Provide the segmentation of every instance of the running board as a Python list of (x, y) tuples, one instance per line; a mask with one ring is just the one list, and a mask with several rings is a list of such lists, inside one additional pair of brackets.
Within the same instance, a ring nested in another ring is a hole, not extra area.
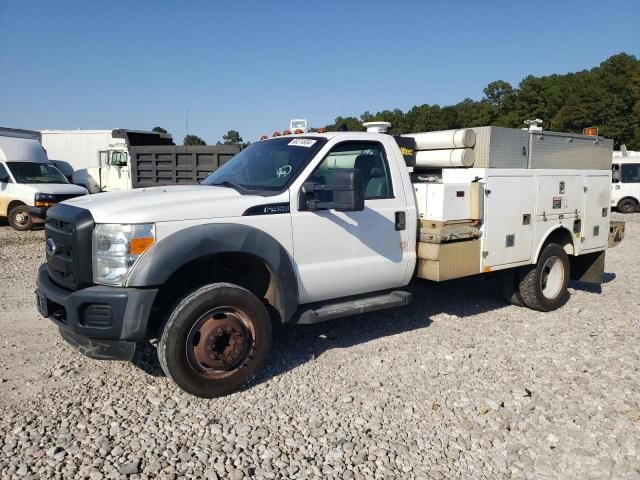
[(301, 312), (293, 323), (300, 324), (313, 324), (337, 318), (371, 312), (388, 308), (398, 307), (408, 305), (412, 299), (412, 294), (404, 291), (392, 291), (390, 293), (340, 302), (331, 304), (322, 305), (315, 309), (308, 309)]

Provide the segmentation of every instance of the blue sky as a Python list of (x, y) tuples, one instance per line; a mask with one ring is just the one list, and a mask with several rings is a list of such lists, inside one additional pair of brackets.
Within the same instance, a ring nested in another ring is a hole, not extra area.
[(313, 126), (323, 126), (338, 117), (426, 103), (453, 104), (467, 97), (479, 100), (487, 83), (501, 78), (515, 85), (522, 77), (574, 71), (594, 67), (609, 56), (623, 51), (640, 57), (640, 0), (578, 1), (361, 1), (269, 2), (247, 1), (72, 1), (0, 0), (0, 125), (21, 128), (93, 129), (121, 127), (147, 130), (158, 124), (171, 132), (179, 144), (185, 133), (185, 110), (189, 110), (189, 130), (213, 144), (229, 129), (237, 129), (246, 140), (256, 140), (261, 134), (287, 128), (289, 118), (306, 117)]

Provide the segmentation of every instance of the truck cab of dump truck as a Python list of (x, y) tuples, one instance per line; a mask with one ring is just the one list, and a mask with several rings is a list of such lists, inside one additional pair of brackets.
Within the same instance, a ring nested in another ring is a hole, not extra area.
[(613, 152), (612, 175), (612, 183), (611, 206), (622, 213), (631, 213), (640, 211), (640, 152), (628, 151), (625, 148), (620, 151)]
[(17, 230), (29, 230), (36, 224), (44, 223), (47, 209), (56, 203), (68, 199), (88, 193), (84, 188), (70, 184), (66, 178), (48, 161), (46, 153), (40, 144), (38, 133), (29, 131), (3, 128), (0, 132), (0, 216), (8, 219), (10, 225)]
[[(272, 322), (306, 324), (408, 304), (412, 295), (403, 288), (414, 278), (440, 281), (489, 272), (506, 272), (501, 283), (509, 303), (543, 311), (560, 308), (567, 299), (569, 278), (601, 282), (609, 232), (609, 202), (612, 140), (580, 136), (538, 131), (534, 133), (496, 127), (421, 133), (398, 138), (383, 133), (387, 125), (379, 122), (368, 132), (337, 132), (280, 136), (251, 144), (211, 174), (199, 185), (146, 188), (74, 199), (49, 210), (46, 228), (47, 261), (37, 272), (37, 305), (41, 315), (54, 321), (64, 339), (92, 358), (131, 360), (138, 341), (156, 339), (159, 360), (165, 374), (187, 392), (204, 397), (224, 395), (245, 386), (262, 368), (271, 343)], [(424, 170), (414, 181), (414, 169)]]

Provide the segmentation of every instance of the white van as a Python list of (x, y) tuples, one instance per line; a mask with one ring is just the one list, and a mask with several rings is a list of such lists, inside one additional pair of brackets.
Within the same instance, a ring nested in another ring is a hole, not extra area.
[(640, 212), (640, 152), (634, 151), (628, 151), (624, 147), (622, 150), (613, 152), (612, 175), (612, 183), (611, 206), (622, 213), (629, 213)]
[(71, 198), (87, 194), (87, 189), (69, 183), (63, 174), (48, 162), (46, 153), (40, 143), (38, 132), (5, 128), (0, 128), (0, 218), (6, 217), (13, 228), (17, 230), (28, 230), (38, 223), (45, 223), (47, 209), (56, 203)]

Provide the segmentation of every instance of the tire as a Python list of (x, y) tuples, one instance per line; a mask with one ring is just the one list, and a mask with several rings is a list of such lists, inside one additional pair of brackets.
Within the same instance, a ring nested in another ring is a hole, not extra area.
[(520, 270), (516, 267), (511, 269), (503, 270), (497, 272), (497, 282), (499, 295), (507, 304), (522, 307), (526, 306), (523, 301), (519, 291), (519, 284)]
[(21, 231), (25, 231), (33, 229), (33, 222), (27, 206), (25, 205), (21, 205), (16, 207), (15, 207), (9, 212), (8, 221), (11, 227), (16, 230)]
[(540, 254), (537, 264), (524, 270), (519, 283), (519, 291), (524, 304), (531, 309), (545, 312), (554, 310), (562, 306), (569, 299), (568, 284), (570, 276), (570, 265), (568, 255), (560, 245), (554, 243), (550, 243), (545, 246)]
[(244, 387), (254, 378), (264, 365), (271, 343), (271, 323), (267, 310), (259, 299), (246, 289), (227, 283), (214, 283), (202, 287), (183, 298), (172, 311), (163, 327), (158, 347), (158, 358), (164, 373), (184, 391), (201, 398), (212, 398), (226, 395)]
[(638, 211), (638, 204), (635, 200), (630, 198), (626, 198), (619, 202), (617, 208), (619, 212), (627, 214), (628, 213), (634, 213)]

